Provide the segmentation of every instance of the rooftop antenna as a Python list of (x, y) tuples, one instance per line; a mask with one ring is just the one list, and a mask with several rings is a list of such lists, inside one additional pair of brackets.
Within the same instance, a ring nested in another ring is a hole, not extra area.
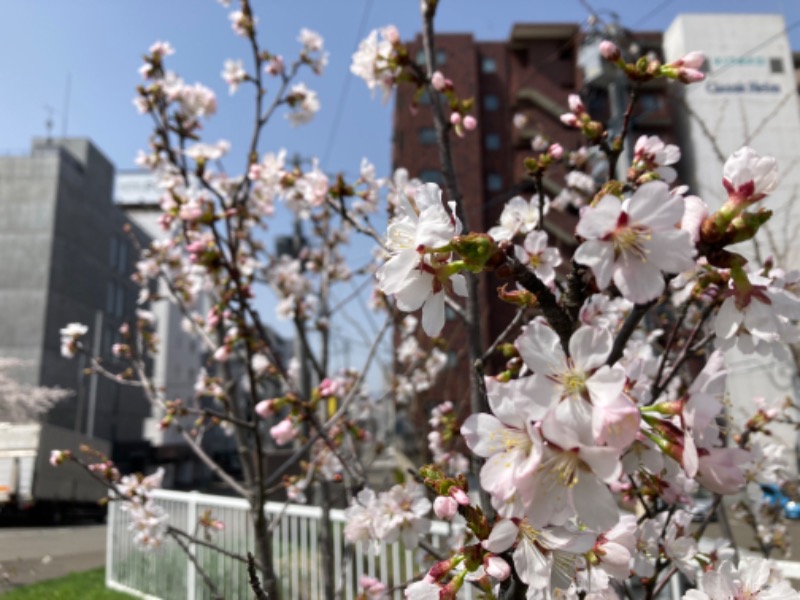
[(45, 122), (46, 134), (46, 145), (52, 145), (52, 132), (54, 124), (53, 121), (53, 117), (54, 109), (48, 105), (44, 105), (44, 108), (47, 113), (47, 117)]

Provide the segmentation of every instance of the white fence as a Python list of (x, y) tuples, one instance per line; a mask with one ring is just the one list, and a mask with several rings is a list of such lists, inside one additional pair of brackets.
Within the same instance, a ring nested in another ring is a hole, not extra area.
[[(107, 536), (106, 586), (149, 600), (204, 600), (212, 598), (210, 592), (183, 550), (169, 537), (158, 550), (144, 551), (133, 545), (133, 535), (128, 531), (129, 515), (120, 509), (119, 502), (109, 504)], [(294, 600), (316, 600), (324, 598), (321, 555), (319, 545), (322, 510), (318, 507), (268, 502), (265, 509), (271, 521), (274, 568), (282, 589), (282, 598)], [(431, 565), (421, 552), (403, 549), (401, 542), (383, 546), (378, 556), (362, 543), (353, 545), (346, 543), (343, 532), (345, 521), (344, 510), (331, 510), (334, 557), (334, 579), (338, 598), (353, 600), (358, 592), (358, 581), (364, 573), (377, 578), (394, 590), (392, 599), (403, 599), (402, 585), (423, 572)], [(156, 490), (152, 495), (169, 514), (171, 525), (193, 534), (199, 515), (210, 509), (213, 517), (224, 522), (224, 530), (211, 534), (213, 543), (238, 556), (254, 550), (246, 500), (213, 495)], [(242, 562), (195, 543), (190, 547), (198, 562), (217, 584), (223, 597), (229, 600), (252, 597), (245, 568)], [(447, 539), (455, 532), (449, 523), (434, 520), (431, 530), (433, 546), (442, 550), (448, 546)], [(800, 580), (800, 562), (774, 561), (787, 577)], [(661, 596), (678, 600), (682, 597), (676, 576), (670, 588)], [(464, 585), (462, 597), (469, 600), (473, 597), (472, 586)]]
[[(109, 504), (107, 537), (106, 581), (107, 587), (152, 600), (207, 600), (211, 594), (184, 551), (169, 537), (158, 550), (144, 551), (133, 545), (133, 536), (128, 530), (129, 516), (115, 501)], [(315, 600), (324, 598), (321, 554), (318, 545), (322, 512), (319, 507), (267, 502), (265, 509), (271, 521), (273, 561), (284, 599)], [(343, 510), (331, 510), (335, 579), (337, 598), (353, 600), (358, 592), (358, 579), (365, 574), (377, 578), (394, 590), (392, 598), (403, 599), (402, 585), (425, 571), (423, 556), (418, 552), (404, 549), (401, 543), (385, 545), (377, 555), (364, 544), (347, 544), (343, 534), (345, 519)], [(252, 532), (248, 520), (248, 505), (245, 500), (212, 495), (156, 490), (153, 498), (170, 514), (170, 525), (194, 534), (198, 516), (210, 509), (213, 517), (224, 522), (224, 530), (210, 534), (212, 542), (238, 556), (253, 550)], [(216, 583), (222, 596), (230, 600), (251, 597), (245, 566), (240, 561), (195, 543), (190, 547), (198, 562)], [(447, 522), (434, 522), (431, 530), (433, 547), (444, 548), (452, 530)], [(464, 597), (468, 599), (473, 595), (469, 585), (464, 587)]]

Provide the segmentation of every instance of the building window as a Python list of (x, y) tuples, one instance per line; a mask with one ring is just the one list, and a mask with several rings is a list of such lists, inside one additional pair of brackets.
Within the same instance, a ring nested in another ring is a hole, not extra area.
[(481, 64), (481, 72), (485, 74), (496, 73), (497, 69), (496, 61), (492, 58), (488, 57), (483, 57)]
[(492, 94), (486, 94), (483, 99), (483, 107), (484, 111), (489, 112), (493, 112), (499, 110), (499, 96)]
[(125, 315), (125, 290), (120, 286), (116, 285), (116, 296), (115, 313), (116, 317), (121, 318)]
[(458, 364), (458, 353), (452, 350), (447, 352), (446, 366), (449, 368), (455, 368)]
[(488, 151), (495, 151), (500, 149), (500, 136), (494, 133), (490, 133), (485, 136), (484, 141), (485, 149)]
[(431, 98), (429, 93), (427, 89), (423, 89), (423, 90), (418, 99), (418, 104), (421, 105), (430, 105), (431, 103)]
[(116, 236), (112, 236), (110, 239), (109, 263), (112, 268), (116, 268), (117, 263), (118, 259), (118, 253), (119, 245), (118, 240)]
[(784, 72), (783, 61), (781, 58), (769, 58), (770, 66), (770, 72), (774, 74), (782, 73)]
[[(436, 66), (441, 66), (446, 64), (447, 58), (446, 51), (439, 49), (435, 51), (435, 60)], [(423, 49), (421, 49), (417, 52), (416, 59), (417, 64), (422, 65), (426, 65), (425, 58), (425, 53)]]
[(436, 131), (433, 127), (429, 127), (419, 129), (418, 135), (420, 143), (425, 145), (429, 145), (437, 143)]
[(643, 92), (640, 96), (639, 100), (641, 109), (643, 113), (650, 113), (660, 111), (662, 108), (662, 100), (663, 96), (659, 94), (647, 92)]
[(490, 173), (487, 175), (486, 182), (487, 190), (491, 192), (497, 192), (502, 190), (503, 186), (503, 179), (501, 175), (496, 173)]
[(117, 271), (123, 274), (126, 274), (128, 270), (128, 246), (126, 242), (123, 241), (118, 244), (118, 254)]
[(116, 304), (116, 284), (113, 282), (108, 282), (107, 287), (107, 292), (106, 313), (113, 315)]
[(442, 186), (444, 182), (443, 177), (440, 171), (431, 169), (427, 169), (419, 172), (419, 179), (424, 183), (436, 183)]

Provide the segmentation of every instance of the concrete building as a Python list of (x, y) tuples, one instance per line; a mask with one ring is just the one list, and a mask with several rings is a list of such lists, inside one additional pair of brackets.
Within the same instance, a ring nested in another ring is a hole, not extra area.
[[(164, 300), (153, 302), (149, 307), (156, 319), (156, 333), (160, 342), (159, 351), (153, 358), (152, 379), (157, 388), (163, 390), (165, 398), (190, 400), (194, 395), (194, 383), (206, 357), (204, 348), (182, 329), (183, 316), (177, 306), (168, 300), (169, 294), (167, 286), (161, 281), (157, 291)], [(153, 407), (145, 422), (144, 437), (154, 446), (153, 460), (165, 467), (165, 485), (169, 487), (188, 487), (208, 477), (207, 471), (196, 459), (178, 432), (173, 428), (162, 430), (158, 425), (164, 413), (157, 407)], [(115, 176), (113, 198), (116, 205), (154, 240), (165, 236), (157, 220), (162, 213), (159, 205), (161, 193), (152, 174), (146, 171), (118, 171)], [(186, 423), (191, 424), (192, 417)]]
[(112, 441), (117, 456), (125, 455), (126, 466), (135, 468), (146, 459), (147, 444), (142, 442), (142, 426), (150, 410), (141, 392), (133, 387), (121, 386), (101, 377), (82, 375), (82, 362), (61, 357), (59, 330), (69, 322), (81, 322), (91, 327), (85, 341), (94, 353), (113, 363), (110, 348), (117, 338), (119, 326), (134, 313), (138, 288), (128, 279), (135, 257), (129, 234), (145, 242), (148, 235), (130, 222), (112, 202), (113, 166), (89, 140), (78, 138), (34, 139), (30, 155), (0, 157), (0, 251), (4, 257), (0, 269), (0, 355), (29, 361), (16, 375), (26, 383), (67, 388), (77, 393), (53, 408), (46, 417), (46, 421)]
[[(800, 135), (800, 108), (793, 56), (783, 17), (779, 15), (725, 14), (685, 14), (677, 17), (664, 34), (664, 53), (668, 60), (676, 59), (692, 49), (706, 52), (708, 70), (706, 80), (700, 84), (680, 88), (679, 104), (686, 104), (678, 122), (678, 134), (684, 151), (680, 166), (683, 180), (715, 210), (726, 200), (726, 194), (720, 182), (724, 159), (743, 145), (749, 145), (759, 152), (777, 157), (781, 180), (779, 187), (765, 202), (774, 212), (774, 218), (766, 225), (770, 235), (759, 235), (758, 249), (751, 243), (740, 244), (739, 251), (750, 258), (774, 257), (778, 266), (789, 269), (800, 268), (800, 243), (796, 237), (800, 221), (800, 171), (797, 167)], [(756, 397), (778, 400), (788, 396), (798, 398), (797, 366), (791, 357), (782, 360), (751, 355), (731, 355), (733, 368), (729, 378), (729, 389), (734, 411), (752, 410), (752, 399)], [(789, 445), (796, 444), (797, 432), (787, 425), (780, 434)]]
[[(195, 395), (194, 386), (200, 369), (204, 367), (212, 374), (217, 363), (209, 358), (209, 351), (194, 337), (183, 329), (184, 316), (179, 307), (171, 301), (168, 286), (161, 280), (158, 287), (160, 300), (151, 303), (149, 307), (156, 317), (156, 332), (160, 342), (159, 352), (153, 359), (152, 380), (168, 399), (180, 399), (193, 406)], [(163, 415), (158, 407), (154, 407), (145, 424), (144, 436), (153, 446), (153, 461), (165, 467), (165, 485), (169, 487), (194, 487), (207, 485), (211, 478), (210, 470), (194, 455), (175, 428), (160, 429), (158, 425)], [(158, 203), (163, 192), (159, 189), (152, 173), (145, 171), (119, 171), (115, 177), (114, 202), (155, 241), (166, 236), (157, 220), (163, 213)], [(220, 463), (235, 472), (237, 468), (238, 458), (233, 436), (225, 434), (219, 427), (207, 432), (203, 437), (203, 448)], [(249, 403), (248, 384), (240, 360), (232, 359), (229, 363), (236, 379), (240, 380), (242, 413), (247, 415)], [(292, 355), (291, 343), (273, 333), (272, 343), (286, 364)], [(192, 310), (204, 315), (210, 307), (208, 297), (201, 295)], [(278, 392), (278, 386), (260, 391), (267, 397)], [(187, 417), (185, 424), (190, 428), (195, 417)], [(268, 446), (271, 439), (265, 436)], [(202, 401), (212, 403), (207, 398)]]

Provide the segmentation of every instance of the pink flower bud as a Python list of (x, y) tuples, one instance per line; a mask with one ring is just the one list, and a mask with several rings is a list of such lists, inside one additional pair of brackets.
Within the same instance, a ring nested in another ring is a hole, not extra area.
[(477, 120), (471, 115), (467, 115), (463, 121), (464, 128), (469, 131), (474, 130), (477, 126)]
[(429, 582), (433, 583), (441, 579), (449, 573), (454, 567), (454, 561), (452, 557), (451, 558), (442, 560), (435, 563), (428, 571), (424, 579)]
[(698, 70), (693, 68), (680, 68), (678, 75), (679, 80), (683, 82), (688, 84), (703, 81), (705, 78), (705, 74)]
[(557, 143), (553, 143), (548, 149), (548, 153), (553, 159), (558, 160), (562, 158), (564, 150), (562, 146)]
[(274, 409), (275, 401), (272, 399), (267, 399), (261, 401), (257, 403), (254, 409), (257, 414), (262, 418), (266, 418), (274, 414)]
[(271, 428), (269, 432), (271, 436), (278, 445), (283, 445), (294, 439), (298, 435), (298, 431), (289, 417), (283, 420)]
[(431, 84), (433, 88), (437, 91), (441, 92), (445, 89), (446, 81), (445, 76), (439, 71), (437, 71), (432, 74), (431, 79)]
[(451, 124), (455, 126), (460, 124), (461, 122), (461, 117), (460, 113), (454, 112), (450, 115), (450, 120)]
[(689, 68), (694, 69), (700, 69), (703, 65), (705, 61), (705, 56), (703, 52), (697, 51), (692, 51), (687, 54), (678, 61), (676, 61), (678, 65)]
[(230, 348), (226, 345), (221, 345), (214, 353), (214, 359), (219, 362), (224, 362), (228, 360), (231, 356), (231, 352)]
[(69, 451), (59, 450), (52, 450), (49, 461), (52, 466), (58, 466), (63, 463), (70, 454)]
[(466, 506), (470, 504), (469, 496), (461, 488), (454, 486), (449, 489), (449, 494), (459, 505)]
[(603, 40), (600, 44), (599, 50), (601, 55), (607, 60), (614, 62), (618, 61), (621, 57), (620, 49), (612, 42), (608, 40)]
[(449, 496), (438, 496), (433, 503), (434, 512), (439, 519), (450, 520), (457, 513), (458, 507), (458, 502), (453, 498)]
[(485, 570), (487, 575), (499, 581), (503, 581), (509, 577), (511, 572), (510, 567), (504, 559), (494, 555), (487, 555), (484, 561)]
[(566, 125), (570, 127), (578, 127), (578, 120), (575, 114), (571, 113), (565, 113), (560, 116), (560, 120)]
[(568, 97), (568, 105), (571, 112), (578, 116), (585, 112), (585, 107), (579, 95), (577, 94), (570, 94)]

